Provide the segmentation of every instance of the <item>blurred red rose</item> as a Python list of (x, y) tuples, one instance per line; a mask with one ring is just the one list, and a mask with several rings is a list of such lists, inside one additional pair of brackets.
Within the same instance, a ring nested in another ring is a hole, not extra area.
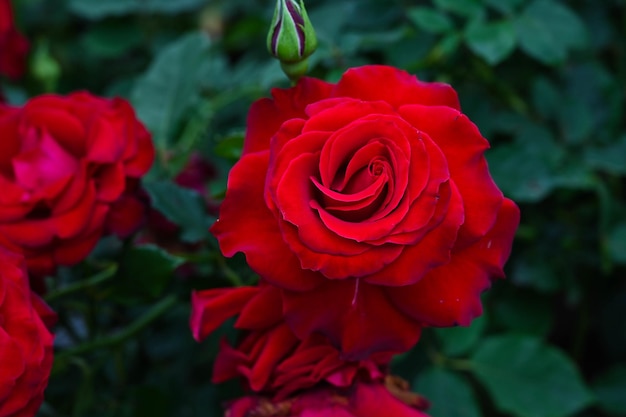
[(19, 78), (24, 72), (26, 57), (29, 47), (28, 41), (17, 30), (13, 18), (13, 13), (10, 0), (0, 0), (0, 73), (10, 78)]
[(23, 257), (0, 246), (0, 356), (1, 360), (0, 373), (0, 417), (30, 417), (34, 416), (43, 400), (43, 394), (47, 384), (53, 360), (53, 337), (44, 323), (52, 324), (56, 317), (40, 298), (30, 291)]
[(240, 342), (233, 348), (226, 341), (222, 342), (214, 367), (213, 382), (217, 383), (243, 376), (246, 387), (254, 392), (267, 394), (275, 400), (281, 400), (300, 390), (311, 388), (322, 382), (338, 387), (349, 387), (358, 375), (361, 380), (382, 380), (393, 352), (380, 352), (360, 361), (347, 361), (342, 359), (339, 351), (331, 345), (326, 337), (320, 334), (313, 334), (301, 342), (283, 321), (281, 306), (280, 291), (273, 286), (262, 283), (260, 286), (217, 289), (194, 292), (192, 298), (192, 313), (190, 321), (194, 338), (199, 341), (205, 338), (228, 318), (239, 315), (234, 327), (248, 331)]
[(24, 251), (30, 272), (38, 276), (53, 272), (57, 265), (73, 265), (86, 257), (104, 232), (111, 231), (125, 236), (141, 225), (142, 217), (134, 200), (137, 179), (147, 172), (154, 158), (154, 150), (149, 133), (136, 117), (129, 103), (121, 99), (103, 99), (82, 91), (66, 96), (45, 95), (32, 99), (20, 109), (0, 104), (0, 130), (4, 133), (0, 147), (0, 187), (3, 191), (0, 197), (0, 232)]
[(511, 200), (504, 198), (490, 176), (483, 153), (490, 146), (473, 123), (461, 112), (456, 92), (447, 84), (423, 82), (403, 71), (388, 66), (367, 66), (348, 70), (336, 85), (305, 77), (293, 88), (272, 90), (273, 98), (261, 99), (251, 106), (242, 157), (231, 171), (218, 222), (212, 228), (226, 257), (243, 251), (251, 268), (273, 285), (281, 288), (282, 310), (291, 329), (302, 340), (318, 330), (352, 358), (366, 357), (373, 351), (406, 350), (417, 341), (421, 326), (467, 325), (482, 312), (479, 296), (494, 277), (501, 277), (519, 221), (519, 210)]

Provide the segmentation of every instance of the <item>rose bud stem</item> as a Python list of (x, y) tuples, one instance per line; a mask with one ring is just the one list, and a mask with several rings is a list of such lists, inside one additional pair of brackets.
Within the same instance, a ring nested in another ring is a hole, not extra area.
[(314, 29), (308, 17), (303, 0), (277, 0), (273, 18), (267, 38), (267, 47), (271, 55), (280, 60), (282, 70), (294, 83), (307, 72), (308, 58), (315, 50), (317, 46), (317, 40)]

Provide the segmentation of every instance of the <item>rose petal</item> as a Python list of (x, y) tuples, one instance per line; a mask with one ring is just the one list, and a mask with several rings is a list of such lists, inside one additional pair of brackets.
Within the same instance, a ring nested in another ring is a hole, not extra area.
[[(287, 323), (299, 338), (303, 339), (315, 331), (325, 335), (340, 349), (345, 360), (355, 360), (364, 359), (374, 352), (383, 351), (405, 351), (417, 342), (421, 329), (418, 323), (410, 319), (398, 310), (378, 287), (369, 284), (360, 279), (350, 279), (338, 281), (329, 281), (306, 293), (283, 291), (283, 308)], [(324, 299), (324, 308), (319, 308), (319, 301)]]
[(340, 97), (336, 98), (330, 98), (309, 104), (306, 109), (306, 114), (308, 118), (303, 128), (303, 132), (315, 131), (334, 132), (361, 118), (376, 115), (394, 115), (396, 114), (392, 106), (383, 101), (365, 101), (348, 97)]
[(291, 331), (288, 326), (283, 324), (278, 326), (267, 333), (267, 340), (262, 351), (259, 356), (254, 358), (249, 378), (249, 383), (252, 390), (259, 391), (263, 389), (272, 375), (274, 370), (279, 363), (296, 345), (298, 340)]
[(192, 310), (190, 320), (190, 324), (194, 340), (201, 341), (222, 324), (227, 319), (239, 313), (242, 309), (259, 291), (259, 287), (235, 287), (237, 288), (216, 289), (192, 292)]
[(392, 395), (384, 385), (380, 384), (372, 384), (360, 383), (356, 385), (354, 394), (350, 397), (350, 406), (353, 410), (354, 415), (360, 417), (379, 417), (383, 416), (406, 417), (429, 417), (428, 415), (408, 405)]
[(452, 196), (443, 220), (429, 231), (420, 241), (413, 245), (404, 247), (402, 254), (392, 263), (380, 271), (365, 278), (368, 283), (388, 286), (402, 286), (414, 283), (422, 279), (427, 272), (433, 268), (449, 262), (459, 228), (463, 221), (463, 213), (462, 202), (455, 188), (451, 185)]
[(243, 307), (235, 324), (235, 328), (251, 330), (261, 330), (272, 326), (282, 320), (282, 302), (280, 290), (272, 285), (262, 285), (257, 294), (249, 300)]
[(451, 108), (440, 106), (407, 105), (400, 108), (399, 113), (406, 119), (420, 129), (424, 131), (433, 139), (443, 152), (448, 162), (451, 177), (463, 197), (465, 216), (465, 222), (459, 233), (460, 243), (470, 243), (483, 236), (494, 224), (499, 208), (502, 203), (502, 194), (495, 184), (488, 170), (487, 162), (484, 156), (484, 151), (489, 148), (489, 144), (480, 134), (479, 130), (466, 116)]
[(294, 88), (286, 89), (272, 89), (273, 99), (264, 98), (253, 103), (248, 114), (246, 137), (244, 141), (243, 155), (250, 153), (262, 151), (269, 149), (271, 138), (284, 121), (295, 118), (306, 118), (305, 109), (308, 104), (316, 102), (328, 97), (333, 85), (317, 79), (302, 77)]
[[(84, 140), (86, 133), (83, 123), (64, 106), (58, 106), (59, 102), (67, 100), (60, 97), (49, 101), (43, 102), (35, 98), (25, 106), (23, 116), (26, 122), (43, 130), (53, 137), (56, 142), (63, 147), (65, 151), (71, 154), (75, 159), (83, 156), (85, 152), (85, 144)], [(55, 103), (51, 105), (51, 101)]]
[(347, 70), (340, 79), (332, 93), (333, 97), (346, 96), (370, 101), (381, 100), (385, 101), (397, 108), (408, 103), (421, 104), (431, 106), (447, 106), (459, 110), (460, 106), (457, 95), (453, 88), (447, 84), (434, 82), (424, 82), (417, 79), (417, 77), (406, 72), (389, 66), (377, 65), (367, 65)]
[(226, 256), (232, 256), (237, 252), (243, 252), (251, 268), (268, 281), (283, 288), (304, 291), (314, 288), (322, 280), (319, 275), (311, 271), (301, 271), (300, 264), (297, 258), (289, 249), (284, 241), (276, 220), (265, 204), (263, 194), (265, 178), (258, 173), (266, 172), (269, 159), (269, 151), (244, 155), (235, 165), (230, 172), (226, 197), (221, 207), (219, 220), (211, 227), (211, 232), (217, 237), (222, 253)]
[(428, 325), (438, 326), (469, 325), (471, 320), (482, 313), (480, 293), (490, 286), (491, 279), (503, 276), (502, 268), (510, 253), (514, 232), (519, 222), (519, 208), (510, 200), (505, 198), (494, 227), (480, 240), (469, 246), (454, 253), (450, 263), (431, 270), (422, 280), (410, 286), (390, 288), (386, 289), (394, 304), (408, 315)]

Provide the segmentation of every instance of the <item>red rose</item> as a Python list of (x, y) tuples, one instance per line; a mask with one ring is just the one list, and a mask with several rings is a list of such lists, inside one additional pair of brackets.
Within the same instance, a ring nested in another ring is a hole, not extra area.
[(325, 334), (350, 358), (362, 358), (375, 351), (406, 350), (417, 341), (422, 326), (466, 325), (481, 312), (480, 293), (490, 285), (491, 278), (503, 276), (502, 267), (509, 255), (520, 211), (511, 200), (504, 198), (490, 176), (483, 153), (489, 146), (475, 125), (461, 113), (455, 91), (447, 84), (422, 82), (410, 74), (387, 66), (367, 66), (348, 70), (336, 85), (305, 77), (293, 88), (272, 90), (273, 99), (260, 99), (251, 107), (242, 157), (231, 171), (218, 222), (212, 228), (226, 257), (243, 251), (250, 266), (269, 283), (281, 288), (282, 310), (292, 331), (302, 340), (315, 331)]
[(428, 417), (420, 411), (429, 405), (423, 397), (409, 391), (407, 382), (385, 373), (391, 357), (390, 353), (379, 353), (359, 361), (343, 360), (337, 350), (321, 334), (314, 334), (303, 341), (298, 340), (282, 320), (280, 304), (280, 292), (276, 287), (262, 283), (258, 286), (208, 290), (195, 292), (192, 297), (191, 329), (196, 340), (201, 340), (231, 316), (238, 315), (235, 327), (246, 331), (243, 338), (234, 349), (223, 341), (214, 365), (213, 381), (217, 383), (241, 376), (254, 395), (234, 401), (227, 412), (230, 417), (255, 415), (262, 416), (320, 416), (335, 415), (359, 417), (380, 417), (389, 415), (412, 417)]
[(30, 417), (34, 416), (43, 400), (43, 393), (47, 385), (53, 359), (53, 338), (40, 316), (43, 313), (46, 320), (54, 319), (43, 302), (30, 291), (23, 258), (0, 246), (0, 413), (0, 417)]
[(11, 78), (17, 78), (23, 75), (26, 57), (29, 47), (28, 41), (17, 31), (13, 19), (13, 14), (10, 0), (0, 0), (0, 73)]
[[(30, 271), (38, 276), (52, 272), (56, 265), (72, 265), (86, 257), (106, 229), (127, 234), (133, 227), (132, 222), (139, 222), (136, 210), (124, 211), (112, 210), (112, 206), (121, 209), (129, 207), (128, 184), (132, 184), (148, 170), (154, 158), (154, 150), (149, 133), (137, 119), (129, 103), (121, 99), (103, 99), (82, 91), (65, 97), (50, 95), (34, 98), (21, 108), (14, 108), (0, 104), (0, 131), (4, 133), (0, 147), (0, 200), (0, 232), (24, 251)], [(117, 202), (123, 195), (124, 201)]]
[(322, 383), (345, 388), (350, 386), (357, 378), (370, 381), (383, 379), (385, 370), (391, 358), (391, 353), (377, 353), (364, 360), (356, 361), (344, 361), (335, 347), (322, 334), (313, 334), (301, 342), (283, 321), (280, 305), (280, 292), (277, 288), (262, 283), (260, 287), (243, 287), (195, 292), (192, 297), (192, 315), (190, 321), (193, 335), (198, 342), (203, 339), (229, 317), (239, 315), (234, 327), (248, 331), (235, 348), (223, 341), (214, 366), (213, 382), (218, 383), (238, 377), (243, 377), (249, 390), (270, 396), (272, 400), (281, 401), (297, 391), (311, 388)]
[(325, 417), (329, 416), (340, 417), (428, 417), (428, 415), (421, 411), (419, 404), (413, 404), (402, 401), (407, 397), (401, 394), (398, 396), (383, 383), (367, 383), (359, 382), (347, 389), (340, 389), (328, 387), (307, 391), (293, 398), (282, 401), (273, 401), (266, 398), (250, 396), (236, 400), (230, 405), (226, 414), (229, 417), (247, 417), (251, 416), (268, 417), (279, 417), (283, 416), (296, 417)]

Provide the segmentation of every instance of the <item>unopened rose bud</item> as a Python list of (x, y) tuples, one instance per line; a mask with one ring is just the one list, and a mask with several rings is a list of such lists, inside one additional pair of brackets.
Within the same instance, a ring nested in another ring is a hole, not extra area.
[[(291, 79), (297, 79), (306, 72), (306, 58), (314, 52), (317, 46), (317, 41), (315, 32), (306, 12), (303, 0), (277, 0), (276, 6), (267, 40), (267, 46), (270, 53), (281, 61), (283, 69)], [(291, 68), (298, 69), (291, 72)]]

